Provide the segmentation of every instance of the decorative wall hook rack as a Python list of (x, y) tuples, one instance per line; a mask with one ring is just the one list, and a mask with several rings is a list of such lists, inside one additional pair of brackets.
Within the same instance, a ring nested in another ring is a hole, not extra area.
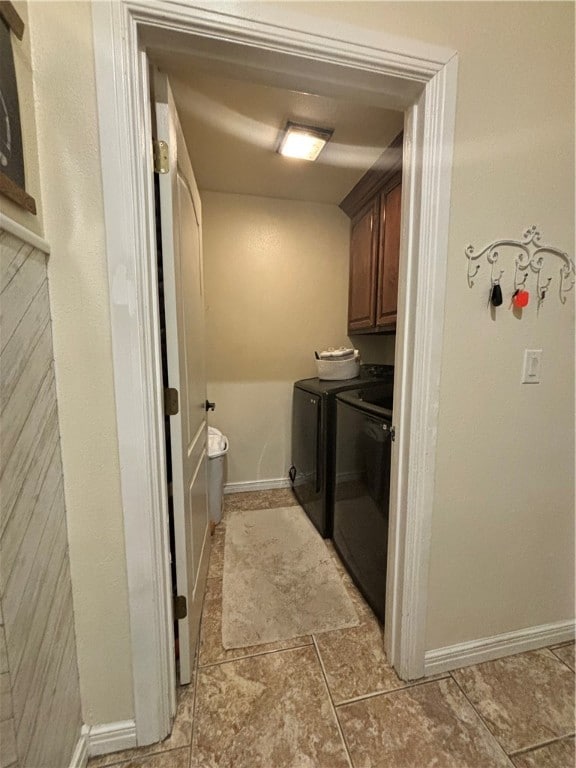
[(525, 289), (530, 273), (536, 274), (536, 292), (539, 308), (545, 300), (554, 276), (545, 276), (541, 273), (551, 268), (551, 257), (557, 257), (562, 262), (559, 271), (558, 291), (561, 304), (565, 303), (568, 292), (572, 290), (576, 281), (576, 268), (573, 257), (556, 248), (541, 244), (541, 235), (535, 224), (525, 232), (522, 240), (503, 239), (492, 243), (476, 253), (473, 245), (468, 245), (465, 252), (468, 263), (467, 279), (469, 287), (473, 287), (481, 268), (481, 260), (484, 256), (490, 266), (490, 284), (499, 283), (506, 269), (500, 267), (500, 262), (506, 257), (514, 257), (514, 275), (513, 290)]

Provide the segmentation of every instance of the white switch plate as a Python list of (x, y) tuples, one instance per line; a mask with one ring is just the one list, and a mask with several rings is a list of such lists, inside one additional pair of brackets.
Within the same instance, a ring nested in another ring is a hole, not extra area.
[(540, 374), (542, 349), (532, 350), (526, 349), (524, 353), (524, 359), (522, 375), (522, 383), (540, 383)]

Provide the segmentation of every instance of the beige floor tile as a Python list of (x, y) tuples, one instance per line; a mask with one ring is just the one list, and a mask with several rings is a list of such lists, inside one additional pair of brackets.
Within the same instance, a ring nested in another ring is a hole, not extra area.
[(264, 653), (312, 644), (312, 638), (308, 636), (301, 637), (279, 642), (228, 650), (224, 649), (222, 645), (222, 581), (218, 578), (208, 580), (204, 601), (200, 638), (199, 665), (203, 666)]
[(343, 572), (342, 577), (360, 620), (360, 626), (315, 635), (315, 640), (324, 668), (330, 692), (336, 704), (372, 693), (388, 691), (406, 686), (388, 663), (385, 653), (381, 626), (348, 575)]
[(368, 694), (393, 690), (406, 685), (396, 674), (387, 661), (380, 629), (376, 619), (364, 622), (358, 627), (319, 634), (315, 638), (319, 654), (323, 664), (330, 692), (336, 704)]
[(198, 670), (198, 700), (194, 731), (191, 768), (348, 768), (347, 758), (319, 664), (312, 646), (240, 660)]
[[(131, 749), (91, 758), (88, 763), (88, 768), (103, 768), (120, 764), (124, 767), (124, 762), (183, 747), (191, 745), (194, 701), (194, 679), (190, 685), (179, 688), (177, 709), (172, 732), (164, 741), (143, 747)], [(171, 763), (166, 764), (172, 768)], [(179, 767), (179, 762), (174, 764)]]
[(495, 739), (489, 732), (453, 680), (445, 679), (374, 697), (340, 707), (337, 710), (349, 751), (355, 768), (509, 768), (510, 763)]
[(512, 761), (516, 768), (574, 768), (576, 762), (575, 741), (573, 736), (513, 757)]
[(462, 669), (451, 673), (508, 753), (526, 749), (574, 732), (574, 674), (550, 651), (546, 649), (507, 657)]
[(248, 510), (257, 509), (270, 509), (282, 507), (298, 505), (298, 502), (290, 488), (284, 489), (275, 489), (267, 491), (258, 491), (230, 494), (224, 495), (224, 511)]
[(117, 768), (189, 768), (190, 753), (190, 749), (188, 748), (177, 749), (144, 757), (134, 758), (128, 761), (118, 764)]
[(569, 644), (553, 648), (552, 651), (559, 658), (569, 667), (574, 671), (576, 670), (575, 659), (575, 646), (574, 642)]

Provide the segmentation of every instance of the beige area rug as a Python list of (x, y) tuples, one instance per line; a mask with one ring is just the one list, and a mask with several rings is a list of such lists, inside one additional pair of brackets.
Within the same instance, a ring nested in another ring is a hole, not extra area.
[(293, 506), (284, 508), (233, 512), (226, 523), (223, 592), (222, 641), (225, 649), (239, 648), (286, 640), (304, 635), (355, 626), (359, 624), (358, 616), (330, 554), (323, 541), (301, 507)]

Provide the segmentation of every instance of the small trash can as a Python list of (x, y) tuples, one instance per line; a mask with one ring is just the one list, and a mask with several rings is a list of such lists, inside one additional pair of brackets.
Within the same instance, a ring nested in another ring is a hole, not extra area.
[(210, 519), (215, 523), (219, 523), (222, 517), (224, 474), (224, 465), (225, 457), (228, 451), (228, 439), (217, 429), (213, 427), (208, 427), (208, 491), (209, 513)]

